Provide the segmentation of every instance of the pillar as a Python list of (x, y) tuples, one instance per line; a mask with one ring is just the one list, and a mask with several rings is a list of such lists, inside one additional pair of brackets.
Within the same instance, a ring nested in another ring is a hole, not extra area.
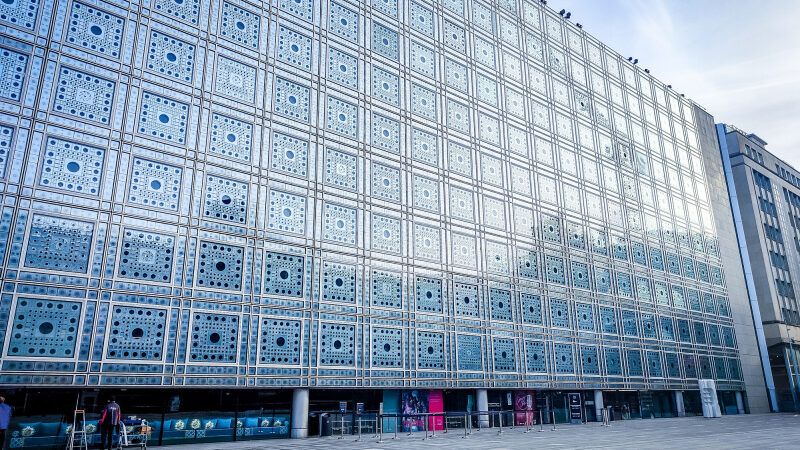
[[(488, 411), (488, 394), (487, 389), (476, 389), (476, 396), (477, 410), (480, 412), (484, 411)], [(488, 414), (482, 414), (478, 416), (478, 424), (479, 428), (489, 428), (489, 418)]]
[(291, 413), (291, 438), (304, 438), (308, 437), (308, 424), (309, 402), (309, 388), (298, 388), (293, 390), (292, 406)]
[(596, 417), (596, 421), (602, 421), (602, 411), (604, 407), (603, 392), (602, 390), (594, 390), (594, 398)]
[(683, 392), (681, 391), (674, 391), (677, 413), (678, 417), (685, 417), (685, 410), (683, 398)]
[(745, 414), (745, 410), (744, 405), (742, 392), (740, 391), (736, 391), (735, 394), (736, 401), (738, 413), (741, 414)]

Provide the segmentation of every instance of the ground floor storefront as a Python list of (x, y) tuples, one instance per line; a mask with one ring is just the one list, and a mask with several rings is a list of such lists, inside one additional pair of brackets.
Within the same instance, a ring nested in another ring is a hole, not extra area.
[[(498, 427), (590, 422), (599, 421), (605, 415), (611, 421), (702, 415), (700, 391), (572, 390), (466, 389), (268, 389), (132, 389), (0, 389), (0, 393), (15, 409), (6, 444), (10, 448), (63, 449), (70, 435), (75, 409), (85, 409), (87, 438), (90, 444), (99, 442), (98, 421), (103, 406), (112, 398), (121, 406), (123, 419), (133, 416), (147, 421), (148, 445), (184, 444), (311, 436), (352, 435), (382, 432)], [(723, 415), (744, 414), (747, 410), (746, 396), (740, 392), (718, 391), (718, 399)]]

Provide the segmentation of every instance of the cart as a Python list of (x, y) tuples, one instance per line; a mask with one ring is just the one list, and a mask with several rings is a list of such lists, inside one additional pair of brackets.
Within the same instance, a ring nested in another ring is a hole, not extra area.
[(142, 449), (147, 449), (147, 441), (151, 430), (146, 419), (131, 419), (121, 421), (120, 420), (119, 438), (117, 448), (121, 449), (123, 448), (138, 447)]

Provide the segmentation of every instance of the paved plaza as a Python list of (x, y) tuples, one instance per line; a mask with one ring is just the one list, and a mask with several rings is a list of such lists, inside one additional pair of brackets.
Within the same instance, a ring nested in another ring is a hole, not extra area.
[(760, 415), (726, 416), (719, 419), (706, 419), (699, 417), (612, 422), (611, 427), (603, 427), (596, 423), (580, 425), (559, 425), (555, 432), (545, 425), (543, 432), (534, 431), (526, 433), (526, 427), (504, 428), (501, 436), (496, 429), (486, 429), (472, 433), (466, 440), (462, 429), (452, 430), (445, 434), (438, 432), (434, 438), (423, 440), (424, 432), (411, 434), (400, 433), (397, 440), (392, 440), (393, 434), (385, 434), (383, 443), (377, 443), (377, 437), (363, 436), (361, 442), (355, 441), (356, 437), (347, 435), (343, 440), (335, 437), (313, 438), (302, 440), (277, 440), (200, 444), (181, 446), (157, 447), (171, 450), (194, 449), (198, 450), (317, 449), (329, 448), (350, 449), (415, 449), (420, 448), (469, 449), (594, 448), (677, 449), (686, 450), (699, 448), (718, 449), (796, 449), (800, 447), (800, 414), (765, 414)]

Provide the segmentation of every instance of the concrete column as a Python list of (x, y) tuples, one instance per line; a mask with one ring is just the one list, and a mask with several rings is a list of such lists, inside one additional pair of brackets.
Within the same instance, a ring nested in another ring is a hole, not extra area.
[(602, 411), (604, 407), (603, 392), (602, 390), (594, 390), (594, 398), (596, 417), (596, 421), (602, 421)]
[(677, 413), (678, 417), (685, 417), (685, 410), (683, 398), (683, 392), (681, 391), (674, 391), (676, 407), (677, 409)]
[(291, 438), (308, 438), (308, 424), (309, 402), (309, 388), (298, 388), (293, 390), (293, 394), (291, 414)]
[(742, 392), (740, 391), (736, 391), (735, 393), (737, 408), (739, 414), (745, 414), (745, 410), (744, 405)]
[[(476, 389), (476, 395), (477, 411), (488, 411), (488, 394), (487, 389)], [(484, 415), (479, 415), (478, 418), (479, 418), (478, 422), (479, 428), (489, 428), (489, 418), (488, 413)]]

